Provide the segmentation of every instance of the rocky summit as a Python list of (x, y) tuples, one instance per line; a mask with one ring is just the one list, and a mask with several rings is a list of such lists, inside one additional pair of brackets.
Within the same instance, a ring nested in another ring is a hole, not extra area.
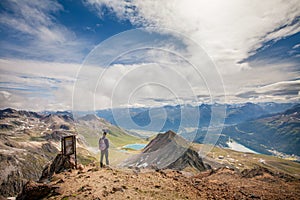
[(28, 197), (35, 197), (38, 199), (50, 199), (57, 200), (66, 199), (70, 200), (75, 199), (146, 199), (154, 200), (161, 199), (190, 199), (194, 200), (205, 199), (267, 199), (299, 199), (300, 185), (299, 179), (292, 178), (289, 176), (282, 176), (282, 174), (278, 174), (260, 167), (240, 173), (231, 169), (222, 168), (200, 172), (194, 175), (181, 171), (168, 169), (164, 170), (142, 169), (138, 172), (136, 170), (132, 170), (109, 168), (100, 168), (91, 166), (87, 166), (82, 170), (72, 170), (54, 175), (49, 183), (39, 184), (32, 182), (28, 182), (24, 187), (22, 192), (17, 199), (31, 199)]

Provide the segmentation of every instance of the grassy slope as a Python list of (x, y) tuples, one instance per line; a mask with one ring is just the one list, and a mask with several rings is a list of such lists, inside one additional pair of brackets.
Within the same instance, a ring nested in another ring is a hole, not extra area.
[[(128, 144), (132, 144), (136, 143), (143, 144), (149, 142), (145, 140), (128, 134), (126, 132), (119, 128), (108, 123), (109, 122), (104, 122), (105, 128), (106, 126), (109, 131), (107, 138), (109, 139), (110, 143), (109, 156), (110, 164), (114, 166), (118, 165), (119, 164), (124, 160), (129, 157), (137, 153), (139, 153), (139, 151), (124, 151), (123, 152), (122, 147)], [(92, 127), (87, 126), (77, 125), (77, 130), (85, 139), (88, 145), (92, 147), (95, 151), (92, 153), (91, 151), (91, 156), (97, 157), (98, 162), (100, 157), (100, 153), (98, 150), (98, 141), (99, 139), (102, 135), (102, 131), (99, 131)]]
[[(113, 126), (109, 126), (109, 133), (107, 136), (110, 142), (110, 146), (113, 148), (120, 148), (125, 145), (135, 143), (146, 143), (146, 141), (144, 140), (130, 135), (118, 128)], [(101, 136), (102, 136), (102, 132), (85, 126), (79, 126), (78, 125), (77, 130), (85, 139), (88, 144), (92, 147), (98, 147), (98, 141)]]
[[(252, 168), (257, 165), (263, 166), (268, 168), (272, 170), (280, 171), (291, 175), (300, 178), (300, 163), (295, 162), (279, 158), (278, 157), (261, 154), (244, 153), (228, 149), (225, 149), (217, 147), (213, 147), (213, 149), (209, 152), (207, 156), (213, 158), (217, 161), (224, 164), (232, 165), (242, 170), (244, 169), (248, 169)], [(193, 144), (193, 147), (199, 150), (201, 149), (203, 145), (201, 144)], [(224, 156), (224, 159), (219, 159), (218, 157), (220, 156)]]

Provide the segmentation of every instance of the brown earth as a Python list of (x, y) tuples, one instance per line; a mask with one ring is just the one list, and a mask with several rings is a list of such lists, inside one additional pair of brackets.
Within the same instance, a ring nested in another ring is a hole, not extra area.
[[(261, 168), (257, 168), (253, 171), (243, 174), (226, 168), (222, 168), (215, 171), (210, 170), (194, 175), (190, 173), (172, 170), (156, 170), (144, 169), (140, 170), (114, 169), (109, 168), (101, 169), (90, 166), (81, 171), (75, 170), (54, 175), (48, 185), (55, 189), (55, 192), (51, 191), (46, 199), (68, 200), (71, 199), (163, 199), (262, 199), (299, 199), (300, 189), (300, 180), (289, 176), (282, 176), (268, 170)], [(244, 174), (251, 174), (249, 176)]]

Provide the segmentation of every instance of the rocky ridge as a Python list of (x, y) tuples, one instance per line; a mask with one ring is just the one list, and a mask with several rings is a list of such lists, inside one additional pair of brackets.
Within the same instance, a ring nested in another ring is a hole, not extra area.
[[(45, 114), (27, 111), (20, 111), (9, 108), (8, 109), (0, 110), (0, 171), (1, 175), (0, 182), (0, 195), (7, 196), (14, 196), (20, 192), (24, 184), (29, 180), (38, 180), (40, 177), (44, 167), (47, 163), (55, 157), (60, 150), (60, 141), (63, 136), (72, 135), (77, 135), (75, 127), (75, 121), (71, 115), (67, 115)], [(80, 158), (84, 157), (87, 162), (88, 151), (84, 151), (85, 147), (84, 141), (78, 135), (77, 139), (79, 159)], [(93, 160), (91, 156), (89, 159)]]

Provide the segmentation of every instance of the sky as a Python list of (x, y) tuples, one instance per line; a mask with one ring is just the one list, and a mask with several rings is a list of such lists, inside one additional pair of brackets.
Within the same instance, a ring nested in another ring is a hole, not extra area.
[(300, 0), (285, 1), (279, 0), (247, 0), (243, 1), (237, 0), (168, 0), (164, 1), (154, 0), (45, 0), (41, 1), (23, 0), (1, 0), (0, 8), (0, 108), (9, 107), (36, 111), (47, 110), (93, 110), (114, 107), (162, 106), (160, 105), (216, 103), (273, 102), (299, 102), (300, 98)]

